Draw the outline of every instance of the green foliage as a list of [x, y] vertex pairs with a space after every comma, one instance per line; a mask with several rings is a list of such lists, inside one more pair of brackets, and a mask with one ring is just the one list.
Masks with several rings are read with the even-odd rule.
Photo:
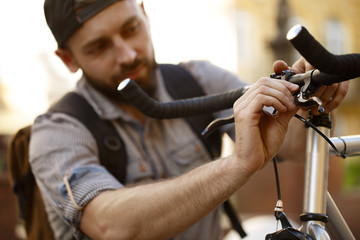
[[360, 192], [360, 156], [356, 156], [358, 157], [350, 157], [346, 159], [345, 172], [345, 189], [348, 190], [359, 190]]

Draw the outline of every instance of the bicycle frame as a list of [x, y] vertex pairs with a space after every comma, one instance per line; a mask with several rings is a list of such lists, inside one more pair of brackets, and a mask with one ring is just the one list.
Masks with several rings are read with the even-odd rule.
[[[329, 222], [327, 224], [327, 228], [330, 235], [333, 239], [355, 239], [345, 221], [335, 203], [330, 194], [327, 191], [327, 214], [329, 218]], [[335, 145], [339, 152], [341, 152], [345, 155], [346, 154], [352, 155], [350, 154], [359, 155], [360, 153], [360, 135], [354, 135], [352, 136], [347, 136], [339, 138], [340, 137], [334, 137], [330, 139], [334, 145]], [[336, 153], [331, 149], [330, 154]]]
[[[304, 180], [303, 212], [300, 216], [302, 224], [298, 230], [293, 228], [282, 211], [282, 206], [278, 205], [275, 209], [275, 217], [282, 222], [282, 229], [276, 232], [266, 235], [265, 240], [287, 240], [291, 239], [306, 240], [356, 240], [333, 200], [327, 190], [328, 186], [329, 155], [335, 153], [344, 156], [354, 154], [356, 155], [360, 153], [360, 135], [330, 138], [331, 142], [338, 151], [329, 151], [329, 145], [325, 138], [312, 128], [308, 127], [306, 139], [307, 143], [306, 148], [306, 156]], [[329, 138], [331, 126], [331, 122], [327, 114], [322, 114], [318, 116], [311, 116], [309, 122], [317, 127], [325, 137]]]
[[[307, 128], [307, 136], [306, 155], [305, 170], [304, 187], [303, 208], [303, 212], [300, 219], [302, 220], [303, 224], [301, 228], [301, 231], [309, 235], [313, 239], [330, 239], [325, 229], [325, 222], [327, 222], [326, 209], [326, 197], [328, 182], [328, 173], [329, 157], [328, 150], [329, 148], [327, 142], [311, 128]], [[329, 126], [317, 126], [326, 136], [329, 136], [330, 132]]]
[[[355, 239], [345, 221], [328, 191], [329, 146], [325, 139], [318, 134], [311, 128], [307, 128], [307, 138], [306, 155], [303, 204], [303, 213], [301, 219], [303, 223], [299, 230], [314, 239], [319, 240], [330, 240], [330, 238], [336, 240], [350, 240]], [[345, 156], [347, 152], [352, 154], [360, 152], [360, 135], [358, 136], [339, 138], [332, 138], [331, 140], [337, 149]], [[330, 134], [331, 123], [328, 117], [319, 122], [315, 121], [315, 124], [328, 138]], [[334, 154], [334, 151], [329, 152]]]

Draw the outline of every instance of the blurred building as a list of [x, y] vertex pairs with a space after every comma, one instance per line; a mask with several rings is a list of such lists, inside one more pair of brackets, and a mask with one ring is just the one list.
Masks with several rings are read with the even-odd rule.
[[[346, 0], [342, 1], [330, 0], [320, 0], [316, 1], [306, 0], [299, 1], [289, 0], [238, 0], [237, 5], [238, 67], [238, 72], [249, 81], [255, 81], [260, 77], [269, 75], [274, 60], [279, 59], [285, 60], [290, 66], [299, 56], [296, 52], [286, 40], [286, 34], [289, 29], [296, 24], [303, 24], [317, 40], [331, 52], [335, 54], [356, 53], [360, 53], [360, 41], [358, 41], [360, 34], [359, 28], [360, 20], [360, 2], [355, 0]], [[352, 81], [350, 90], [341, 109], [346, 113], [346, 118], [341, 120], [347, 123], [340, 126], [342, 134], [360, 133], [360, 121], [354, 120], [360, 109], [359, 95], [360, 85], [359, 81]]]
[[[286, 33], [293, 25], [298, 24], [304, 25], [315, 38], [333, 54], [360, 53], [359, 29], [360, 19], [360, 1], [352, 0], [337, 1], [333, 0], [319, 0], [315, 1], [307, 0], [298, 1], [292, 0], [237, 0], [238, 65], [238, 72], [249, 80], [256, 81], [260, 77], [268, 75], [272, 68], [273, 61], [277, 59], [283, 59], [290, 65], [300, 56], [286, 40]], [[360, 219], [360, 157], [352, 157], [345, 160], [334, 157], [330, 161], [329, 184], [329, 190], [338, 205], [356, 238], [360, 238], [360, 232], [357, 226]], [[272, 166], [268, 166], [259, 173], [238, 192], [240, 212], [245, 215], [254, 216], [264, 214], [270, 214], [276, 202], [275, 187], [275, 181]], [[280, 167], [280, 179], [282, 179], [283, 198], [285, 206], [285, 210], [295, 222], [299, 222], [299, 215], [302, 211], [303, 165], [288, 163], [282, 163]], [[359, 119], [360, 113], [360, 79], [351, 82], [349, 92], [344, 101], [337, 111], [336, 128], [336, 135], [345, 135], [360, 134], [360, 123]]]

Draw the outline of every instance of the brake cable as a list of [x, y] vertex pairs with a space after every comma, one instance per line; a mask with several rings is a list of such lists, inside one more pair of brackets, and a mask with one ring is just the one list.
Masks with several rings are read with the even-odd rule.
[[345, 151], [344, 152], [340, 152], [329, 138], [320, 130], [312, 123], [304, 118], [297, 114], [296, 114], [293, 116], [305, 123], [305, 125], [310, 127], [320, 135], [332, 148], [336, 154], [336, 156], [339, 156], [343, 158], [346, 158]]
[[[281, 192], [279, 174], [278, 170], [277, 163], [278, 160], [276, 156], [272, 159], [273, 163], [274, 171], [276, 183], [277, 195], [277, 199], [276, 206], [274, 210], [275, 216], [277, 220], [281, 222], [282, 226], [283, 229], [292, 228], [291, 224], [290, 223], [286, 217], [283, 210], [283, 204], [281, 194]], [[322, 138], [326, 140], [328, 144], [332, 147], [335, 152], [337, 156], [339, 156], [343, 158], [346, 158], [345, 151], [341, 153], [326, 135], [320, 130], [312, 123], [301, 116], [295, 113], [294, 117], [295, 117], [304, 123], [306, 127], [310, 127], [319, 134]]]

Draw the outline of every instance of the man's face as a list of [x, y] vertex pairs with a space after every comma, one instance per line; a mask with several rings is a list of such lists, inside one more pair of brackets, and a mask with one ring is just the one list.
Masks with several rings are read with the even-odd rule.
[[154, 57], [154, 53], [147, 20], [143, 9], [133, 0], [123, 0], [111, 5], [91, 18], [78, 30], [73, 35], [69, 40], [67, 45], [74, 61], [82, 70], [91, 84], [99, 90], [112, 98], [121, 100], [120, 95], [116, 90], [119, 83], [127, 78], [136, 81], [148, 94], [152, 94], [155, 88], [154, 73], [156, 65]]

